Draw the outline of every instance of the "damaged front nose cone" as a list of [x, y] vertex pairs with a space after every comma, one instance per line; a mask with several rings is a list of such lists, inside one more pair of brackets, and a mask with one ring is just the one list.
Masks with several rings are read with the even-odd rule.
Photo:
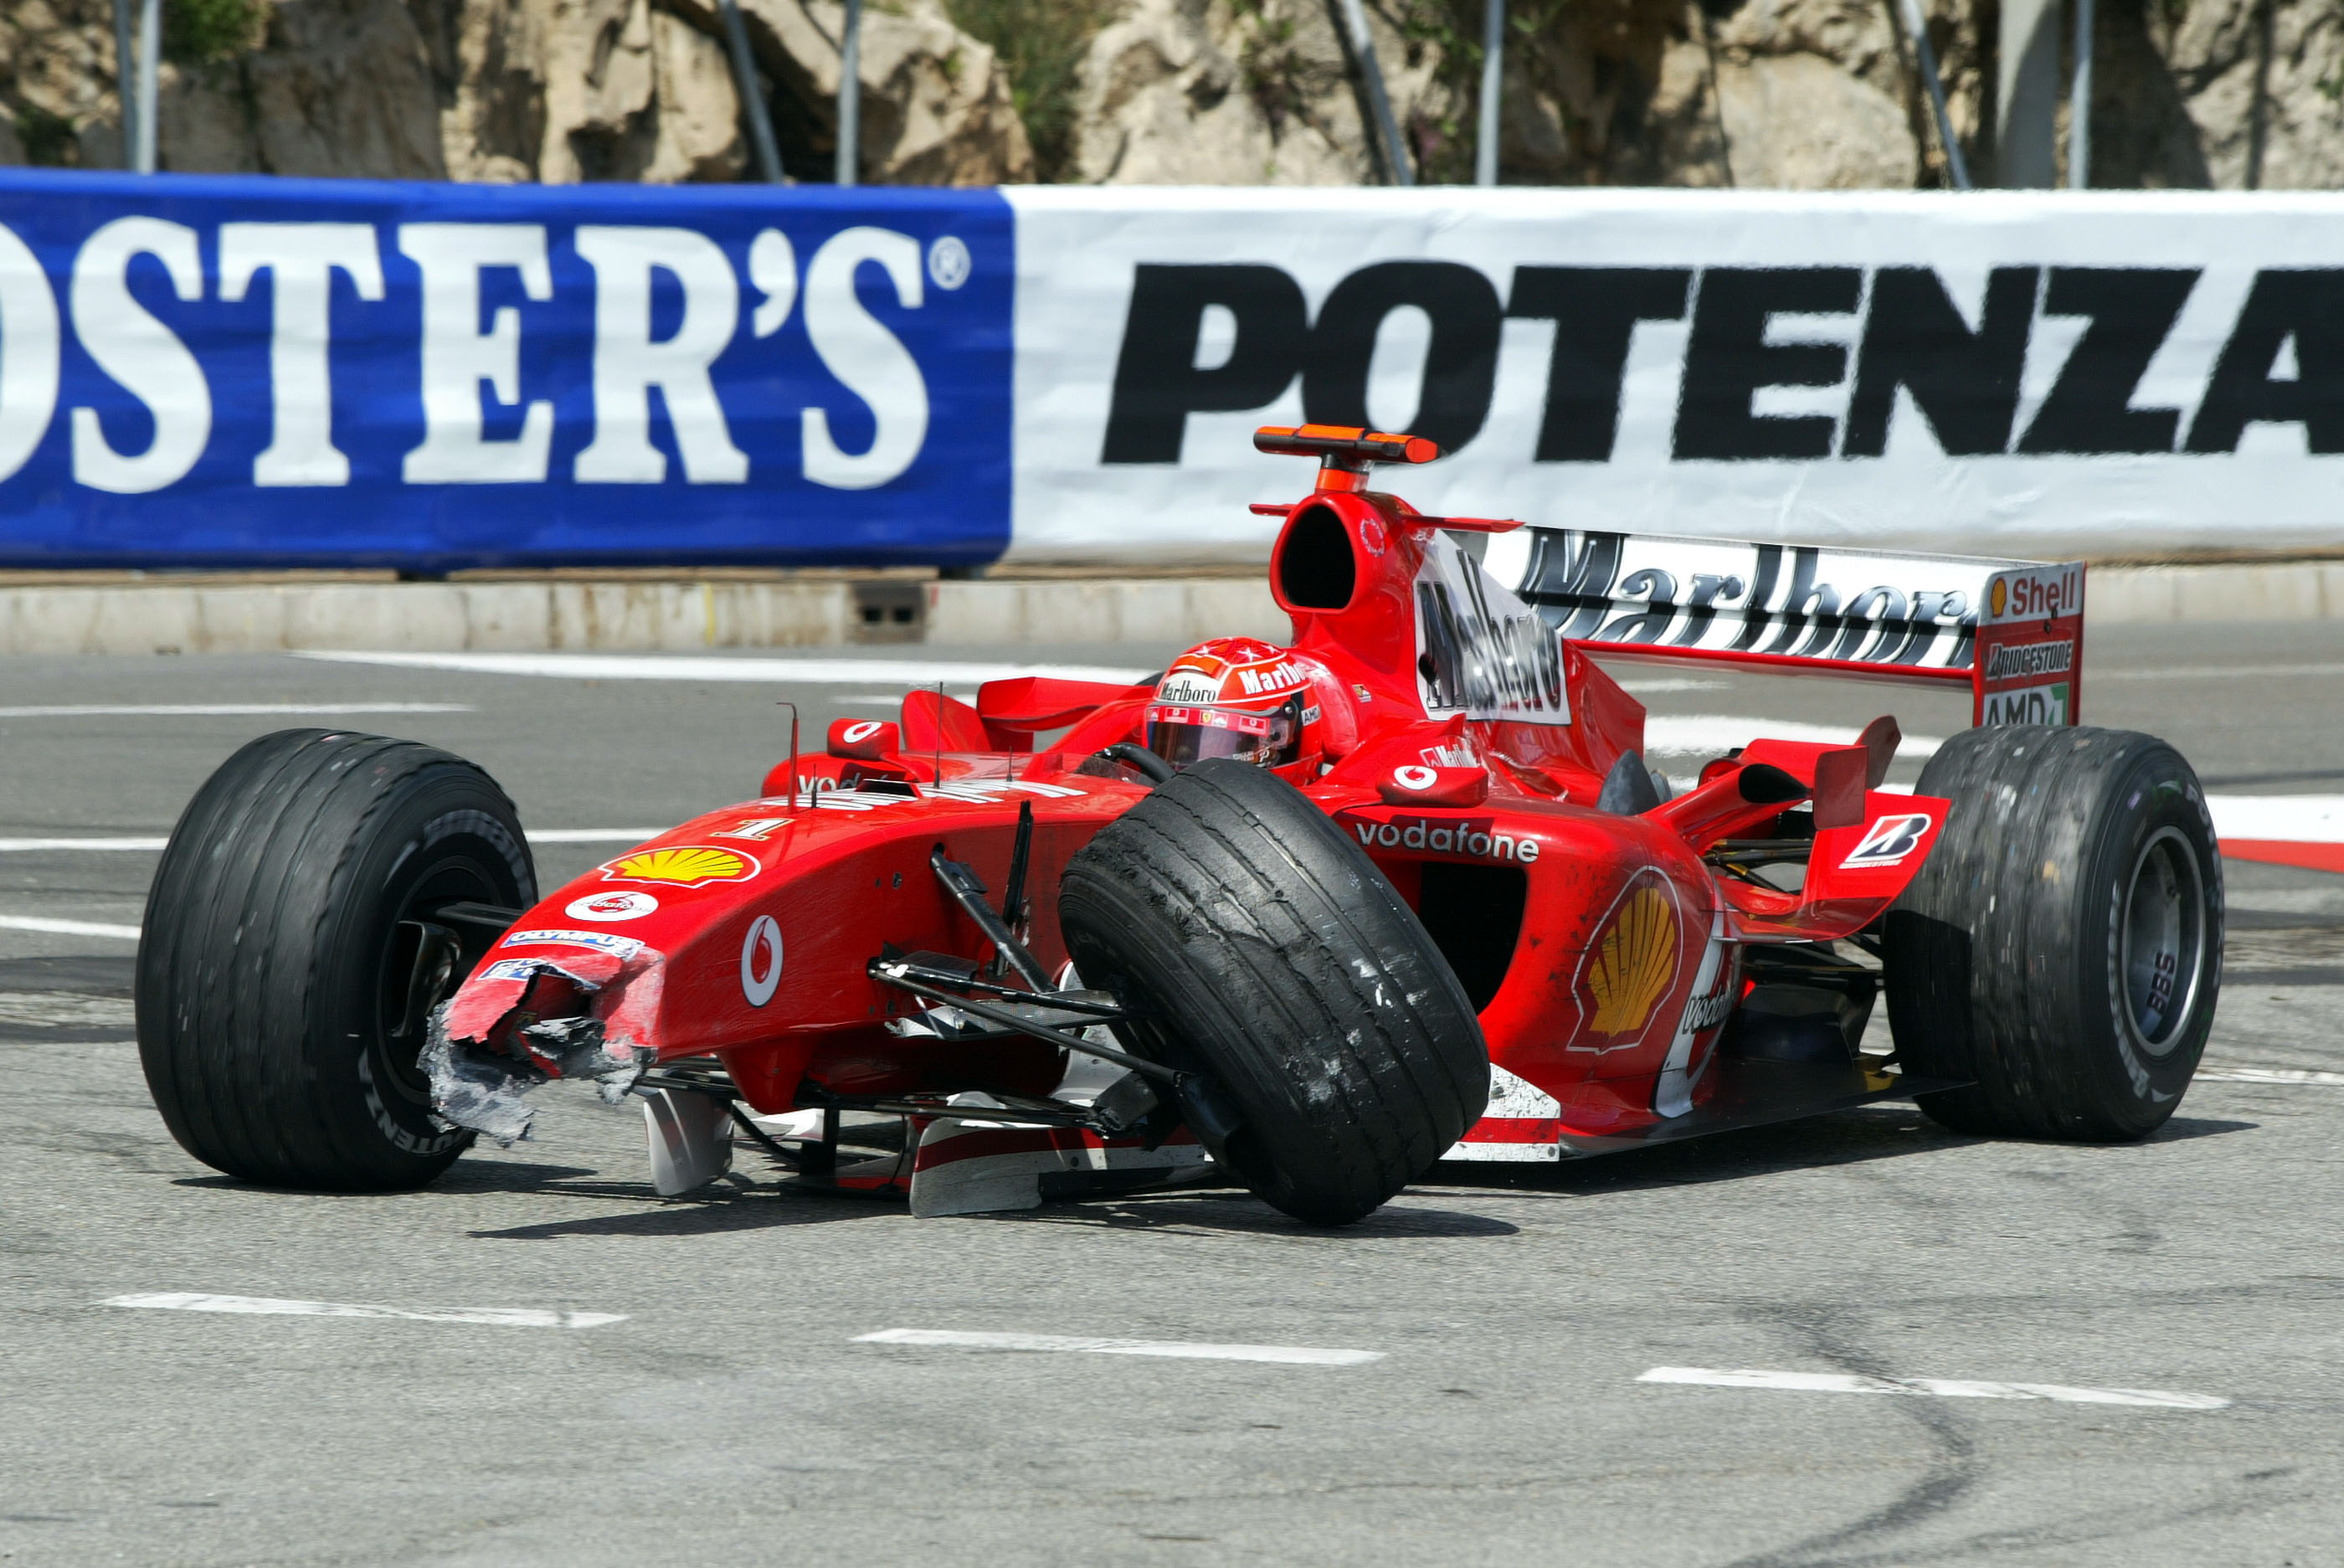
[[531, 1090], [554, 1078], [592, 1081], [604, 1104], [619, 1105], [656, 1057], [652, 1049], [606, 1041], [604, 1021], [588, 1016], [531, 1021], [505, 1034], [511, 1048], [503, 1051], [482, 1040], [451, 1040], [447, 1029], [448, 1007], [433, 1013], [419, 1063], [429, 1078], [435, 1113], [454, 1127], [476, 1131], [506, 1147], [526, 1138], [537, 1109], [523, 1098]]

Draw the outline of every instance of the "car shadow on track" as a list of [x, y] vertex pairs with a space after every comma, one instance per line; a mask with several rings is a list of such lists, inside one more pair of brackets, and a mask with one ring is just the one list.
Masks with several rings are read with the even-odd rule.
[[[638, 1237], [682, 1237], [793, 1227], [887, 1214], [886, 1206], [847, 1199], [779, 1193], [769, 1189], [711, 1197], [653, 1200], [657, 1207], [500, 1229], [475, 1229], [466, 1233], [472, 1239], [535, 1241], [581, 1238]], [[641, 1201], [649, 1196], [638, 1188], [628, 1195]]]
[[1039, 1209], [983, 1216], [997, 1221], [1146, 1231], [1238, 1233], [1298, 1239], [1340, 1239], [1347, 1241], [1440, 1238], [1493, 1238], [1519, 1234], [1519, 1227], [1487, 1216], [1398, 1204], [1386, 1207], [1362, 1219], [1340, 1228], [1306, 1224], [1241, 1191], [1222, 1189], [1207, 1192], [1136, 1193], [1117, 1197], [1046, 1203]]
[[[1473, 1189], [1571, 1197], [1703, 1184], [1904, 1158], [1985, 1143], [2034, 1141], [1979, 1138], [1945, 1129], [1908, 1106], [1874, 1107], [1552, 1165], [1509, 1165], [1444, 1162], [1415, 1184], [1418, 1188]], [[2176, 1117], [2146, 1141], [2149, 1145], [2255, 1129], [2257, 1123]], [[2118, 1155], [2143, 1144], [2060, 1145], [2066, 1148], [2096, 1148]]]

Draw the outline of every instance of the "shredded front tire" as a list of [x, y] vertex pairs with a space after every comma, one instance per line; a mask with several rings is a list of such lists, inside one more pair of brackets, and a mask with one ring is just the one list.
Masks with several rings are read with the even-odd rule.
[[1216, 1158], [1266, 1201], [1307, 1222], [1339, 1226], [1368, 1215], [1437, 1161], [1486, 1108], [1489, 1078], [1487, 1052], [1472, 1006], [1421, 924], [1389, 882], [1318, 807], [1275, 775], [1244, 764], [1212, 760], [1187, 770], [1101, 832], [1070, 863], [1060, 887], [1061, 924], [1083, 976], [1137, 1003], [1146, 1017], [1116, 1028], [1136, 1053], [1207, 1077], [1242, 1120], [1226, 1138], [1197, 1129]]

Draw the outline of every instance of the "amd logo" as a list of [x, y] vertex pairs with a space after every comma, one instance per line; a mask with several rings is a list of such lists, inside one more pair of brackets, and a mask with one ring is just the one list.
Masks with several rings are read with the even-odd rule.
[[[1535, 460], [1601, 463], [1612, 455], [1631, 338], [1637, 322], [1691, 319], [1671, 452], [1679, 461], [1852, 459], [1883, 456], [1899, 389], [1908, 394], [1948, 456], [2235, 452], [2249, 422], [2300, 423], [2312, 455], [2344, 453], [2344, 269], [2267, 269], [2257, 273], [2185, 432], [2179, 407], [2133, 407], [2132, 398], [2201, 275], [2190, 268], [1998, 267], [1990, 273], [1975, 329], [1935, 270], [1926, 268], [1658, 268], [1517, 267], [1505, 300], [1484, 272], [1453, 261], [1398, 261], [1371, 264], [1343, 278], [1312, 319], [1299, 284], [1280, 268], [1264, 265], [1139, 265], [1137, 269], [1101, 457], [1103, 464], [1177, 463], [1187, 414], [1264, 409], [1299, 378], [1305, 419], [1319, 423], [1366, 424], [1368, 376], [1379, 329], [1391, 310], [1416, 306], [1431, 323], [1415, 430], [1453, 452], [1480, 433], [1490, 409], [1504, 319], [1551, 319], [1555, 328]], [[2018, 429], [2022, 373], [2036, 325], [2048, 316], [2087, 322], [2033, 417]], [[1855, 344], [1769, 341], [1773, 318], [1861, 312]], [[1848, 388], [1846, 416], [1753, 412], [1763, 388]], [[1235, 343], [1218, 366], [1195, 365], [1206, 312], [1217, 307], [1235, 319]]]

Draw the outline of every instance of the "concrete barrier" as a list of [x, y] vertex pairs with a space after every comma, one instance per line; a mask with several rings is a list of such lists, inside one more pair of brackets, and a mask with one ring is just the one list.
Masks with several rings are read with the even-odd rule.
[[[158, 580], [81, 583], [51, 581], [0, 586], [0, 653], [242, 653], [292, 650], [504, 651], [668, 651], [824, 646], [874, 641], [1013, 646], [1137, 642], [1177, 643], [1238, 632], [1280, 639], [1290, 630], [1259, 578], [1036, 578], [914, 582], [885, 579], [888, 601], [918, 610], [909, 620], [875, 618], [871, 586], [843, 578], [728, 579], [680, 577], [672, 580], [566, 578], [440, 582]], [[2344, 619], [2344, 561], [2095, 569], [2089, 575], [2086, 607], [2090, 623]]]

